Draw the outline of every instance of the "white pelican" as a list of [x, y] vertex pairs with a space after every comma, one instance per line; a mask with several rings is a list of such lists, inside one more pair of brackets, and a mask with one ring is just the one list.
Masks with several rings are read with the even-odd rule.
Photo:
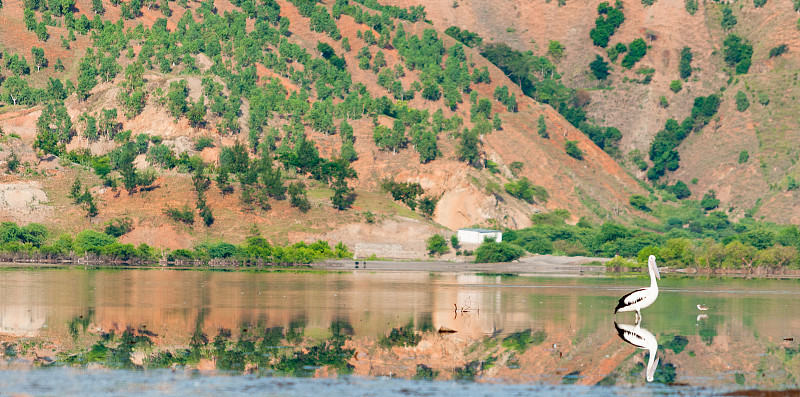
[[656, 357], [658, 347], [658, 343], [654, 335], [646, 329], [640, 327], [640, 320], [634, 326], [627, 324], [620, 324], [614, 323], [616, 329], [620, 338], [632, 345], [649, 351], [649, 357], [646, 372], [646, 380], [651, 383], [654, 378], [654, 372], [658, 365], [659, 361]]
[[651, 282], [650, 287], [638, 289], [627, 294], [620, 299], [618, 304], [615, 309], [614, 313], [629, 311], [635, 311], [637, 324], [641, 319], [641, 309], [646, 308], [656, 301], [658, 294], [658, 287], [656, 279], [660, 279], [660, 273], [656, 264], [656, 259], [654, 255], [650, 255], [648, 261], [648, 265]]

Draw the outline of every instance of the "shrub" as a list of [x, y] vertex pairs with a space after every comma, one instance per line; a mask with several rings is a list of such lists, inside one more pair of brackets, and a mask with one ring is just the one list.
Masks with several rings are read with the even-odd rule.
[[684, 47], [681, 51], [680, 59], [679, 64], [679, 70], [680, 78], [685, 79], [691, 76], [692, 72], [692, 68], [691, 64], [693, 57], [690, 47]]
[[183, 209], [168, 207], [164, 209], [164, 214], [174, 221], [178, 221], [190, 225], [194, 223], [194, 214], [192, 210], [187, 206], [189, 205], [184, 205]]
[[736, 105], [738, 112], [742, 112], [748, 109], [750, 105], [749, 101], [746, 95], [743, 91], [738, 91], [736, 95], [735, 96]]
[[505, 242], [484, 242], [475, 252], [476, 257], [475, 262], [478, 263], [485, 263], [508, 262], [515, 260], [521, 257], [525, 254], [524, 250], [518, 246]]
[[742, 150], [739, 154], [738, 159], [738, 163], [741, 164], [746, 163], [749, 159], [749, 154], [747, 150]]
[[788, 46], [785, 44], [781, 44], [781, 45], [771, 48], [769, 52], [769, 57], [772, 58], [777, 57], [782, 55], [788, 51]]
[[753, 47], [740, 37], [734, 34], [729, 34], [723, 42], [724, 47], [723, 52], [725, 62], [730, 66], [735, 68], [735, 74], [745, 74], [748, 72], [751, 65], [751, 60], [753, 52]]
[[629, 198], [630, 205], [634, 207], [643, 211], [650, 211], [650, 209], [647, 205], [649, 201], [647, 198], [641, 195], [631, 195]]
[[680, 80], [673, 80], [670, 84], [669, 86], [670, 90], [676, 93], [680, 92], [682, 88], [682, 84]]
[[517, 181], [508, 183], [503, 186], [506, 192], [515, 197], [525, 201], [531, 204], [536, 200], [540, 202], [546, 202], [549, 197], [549, 195], [544, 187], [538, 186], [533, 184], [525, 177], [524, 177]]
[[700, 203], [700, 205], [704, 210], [709, 211], [714, 209], [718, 207], [720, 203], [720, 200], [716, 198], [715, 191], [711, 190], [705, 194]]
[[763, 106], [769, 105], [770, 99], [768, 95], [769, 94], [764, 93], [759, 93], [758, 98], [759, 103]]
[[110, 236], [115, 237], [119, 237], [129, 232], [133, 229], [133, 223], [131, 219], [127, 217], [122, 218], [115, 218], [110, 221], [106, 226], [104, 232]]
[[212, 138], [208, 137], [200, 137], [194, 142], [194, 147], [196, 151], [201, 151], [206, 148], [210, 147], [214, 147], [214, 142]]
[[621, 25], [625, 19], [620, 2], [619, 1], [615, 7], [610, 7], [609, 2], [603, 2], [598, 5], [597, 11], [599, 15], [595, 22], [595, 27], [589, 32], [594, 45], [605, 48], [608, 44], [609, 39]]
[[721, 26], [724, 30], [728, 30], [737, 24], [737, 18], [733, 14], [732, 9], [726, 5], [722, 7], [722, 13]]
[[625, 57], [623, 59], [621, 63], [622, 66], [629, 69], [633, 67], [639, 60], [646, 55], [647, 50], [647, 46], [643, 38], [636, 39], [628, 46], [629, 50]]
[[596, 55], [596, 59], [589, 64], [591, 70], [596, 79], [600, 80], [604, 80], [610, 75], [609, 69], [609, 65], [600, 55]]
[[691, 191], [685, 183], [681, 181], [677, 181], [674, 185], [668, 187], [668, 191], [675, 195], [677, 199], [682, 199], [687, 198], [691, 196]]
[[565, 150], [568, 155], [574, 158], [579, 160], [583, 160], [584, 153], [577, 145], [577, 141], [573, 141], [567, 140], [565, 143]]
[[685, 8], [687, 12], [691, 15], [693, 15], [697, 12], [698, 8], [698, 0], [685, 0]]
[[116, 238], [110, 236], [104, 233], [102, 233], [89, 229], [81, 232], [75, 237], [74, 248], [77, 254], [88, 252], [102, 255], [103, 252], [103, 248], [113, 243], [116, 243]]

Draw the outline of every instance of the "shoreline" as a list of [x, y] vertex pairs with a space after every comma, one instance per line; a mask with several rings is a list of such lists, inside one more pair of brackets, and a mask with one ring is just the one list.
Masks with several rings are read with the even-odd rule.
[[[581, 277], [595, 277], [629, 275], [646, 275], [635, 268], [608, 268], [603, 264], [612, 258], [590, 257], [574, 257], [543, 255], [522, 258], [512, 262], [489, 263], [460, 262], [435, 260], [379, 259], [373, 260], [331, 259], [309, 264], [287, 265], [249, 265], [209, 264], [193, 266], [180, 265], [107, 263], [73, 261], [60, 261], [55, 263], [24, 261], [16, 262], [0, 261], [0, 270], [27, 269], [66, 269], [151, 270], [219, 271], [232, 272], [297, 272], [349, 272], [358, 271], [381, 272], [408, 272], [510, 276]], [[800, 269], [774, 269], [764, 268], [742, 269], [672, 268], [665, 267], [660, 270], [664, 274], [686, 277], [722, 277], [756, 279], [800, 279]]]

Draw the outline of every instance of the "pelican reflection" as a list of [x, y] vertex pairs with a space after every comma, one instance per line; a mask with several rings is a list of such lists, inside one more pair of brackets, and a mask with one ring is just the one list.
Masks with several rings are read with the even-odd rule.
[[658, 343], [656, 337], [648, 330], [640, 327], [640, 321], [634, 325], [624, 324], [617, 324], [615, 321], [614, 325], [620, 338], [626, 342], [636, 347], [649, 350], [649, 357], [646, 370], [646, 378], [648, 382], [653, 382], [655, 370], [657, 368], [659, 360], [655, 357], [658, 347]]

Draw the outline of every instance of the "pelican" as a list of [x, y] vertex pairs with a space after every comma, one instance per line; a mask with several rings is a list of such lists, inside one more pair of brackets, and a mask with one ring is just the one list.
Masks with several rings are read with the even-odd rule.
[[650, 255], [648, 261], [648, 265], [651, 282], [650, 287], [638, 289], [627, 294], [620, 299], [618, 304], [615, 309], [614, 313], [629, 311], [635, 311], [637, 324], [641, 319], [641, 309], [646, 308], [656, 301], [658, 294], [658, 287], [656, 279], [660, 279], [660, 273], [656, 264], [656, 259], [654, 255]]
[[656, 357], [658, 346], [657, 340], [653, 334], [646, 329], [640, 327], [640, 321], [637, 321], [635, 326], [627, 324], [621, 324], [613, 323], [616, 329], [620, 338], [626, 342], [636, 347], [649, 350], [649, 357], [646, 372], [646, 380], [651, 383], [654, 378], [654, 372], [658, 365], [659, 361]]
[[701, 311], [706, 311], [710, 308], [709, 307], [704, 305], [698, 304], [697, 305], [697, 309]]

